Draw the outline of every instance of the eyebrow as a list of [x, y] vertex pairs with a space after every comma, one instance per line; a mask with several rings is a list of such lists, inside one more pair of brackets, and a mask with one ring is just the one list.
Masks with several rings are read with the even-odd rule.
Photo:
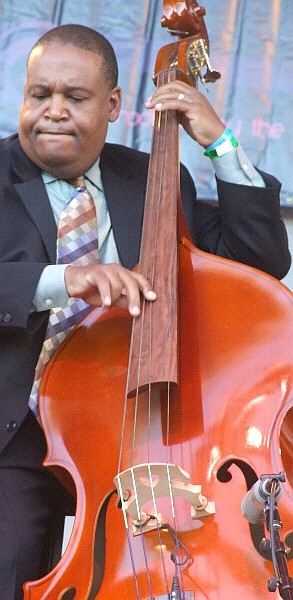
[[[88, 93], [91, 91], [87, 88], [82, 86], [77, 86], [66, 86], [66, 90], [70, 92], [84, 92]], [[29, 89], [35, 89], [46, 90], [51, 88], [51, 86], [48, 82], [48, 84], [44, 84], [37, 83], [29, 85], [28, 84]]]

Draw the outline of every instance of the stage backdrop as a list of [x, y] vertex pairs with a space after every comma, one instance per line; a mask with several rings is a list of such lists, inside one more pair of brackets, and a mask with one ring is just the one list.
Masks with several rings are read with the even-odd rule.
[[[255, 165], [276, 175], [282, 183], [282, 203], [287, 206], [293, 205], [293, 23], [292, 0], [202, 0], [207, 12], [205, 20], [210, 40], [212, 66], [222, 72], [221, 80], [209, 88], [208, 97], [223, 120], [232, 128]], [[150, 149], [152, 129], [152, 114], [144, 108], [144, 101], [153, 91], [152, 74], [157, 52], [161, 46], [172, 41], [171, 35], [161, 27], [162, 0], [47, 0], [0, 0], [0, 138], [16, 132], [25, 74], [25, 61], [31, 47], [41, 34], [58, 24], [79, 23], [93, 27], [109, 38], [116, 51], [120, 67], [120, 83], [124, 92], [122, 112], [119, 121], [109, 127], [108, 141], [118, 142], [146, 151]], [[203, 157], [202, 150], [181, 131], [181, 159], [190, 170], [196, 182], [199, 198], [214, 199], [216, 195], [214, 178], [209, 159]]]

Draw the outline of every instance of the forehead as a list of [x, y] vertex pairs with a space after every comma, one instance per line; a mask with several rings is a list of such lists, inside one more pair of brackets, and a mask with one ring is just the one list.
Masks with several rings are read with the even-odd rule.
[[41, 83], [60, 80], [69, 85], [76, 84], [77, 80], [94, 84], [102, 80], [101, 68], [103, 63], [103, 57], [96, 53], [71, 45], [50, 44], [37, 47], [32, 51], [28, 61], [27, 70], [27, 79], [28, 83], [37, 81]]

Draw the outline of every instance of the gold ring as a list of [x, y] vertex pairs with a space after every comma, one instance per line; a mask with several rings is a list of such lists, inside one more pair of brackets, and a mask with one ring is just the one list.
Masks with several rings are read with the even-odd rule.
[[179, 93], [178, 96], [178, 100], [183, 100], [185, 97], [186, 96], [182, 93]]

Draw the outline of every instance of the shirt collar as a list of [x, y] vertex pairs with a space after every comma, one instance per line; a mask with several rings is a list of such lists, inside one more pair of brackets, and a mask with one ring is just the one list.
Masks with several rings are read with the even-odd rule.
[[102, 191], [103, 191], [103, 186], [101, 177], [100, 164], [100, 156], [92, 166], [85, 174], [85, 178], [89, 180], [92, 184]]
[[[89, 180], [93, 185], [102, 191], [103, 191], [103, 187], [102, 182], [100, 168], [100, 156], [92, 166], [85, 174], [85, 178]], [[58, 178], [54, 177], [54, 176], [47, 172], [43, 171], [42, 173], [42, 177], [45, 184], [54, 183], [52, 182], [58, 181]]]

